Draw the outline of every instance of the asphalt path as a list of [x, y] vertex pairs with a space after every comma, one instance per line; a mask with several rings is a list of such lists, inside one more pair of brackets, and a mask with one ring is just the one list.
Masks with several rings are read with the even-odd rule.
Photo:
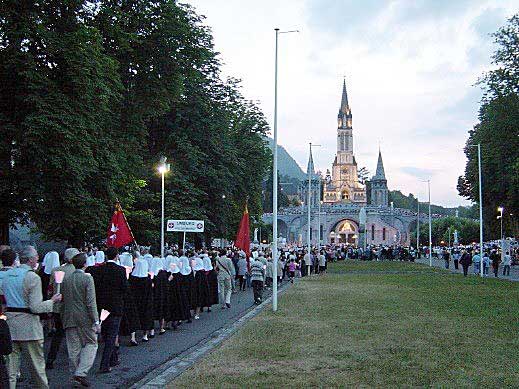
[[[448, 270], [445, 267], [445, 261], [442, 259], [438, 259], [434, 257], [432, 259], [432, 265], [436, 267], [445, 269], [450, 271], [454, 273], [463, 274], [462, 266], [460, 264], [457, 270], [454, 267], [454, 263], [451, 257]], [[519, 266], [512, 266], [510, 272], [510, 276], [502, 276], [503, 269], [503, 265], [499, 266], [498, 278], [505, 279], [511, 281], [519, 281]], [[429, 258], [422, 258], [415, 260], [415, 262], [424, 264], [429, 265]], [[494, 278], [493, 268], [490, 263], [489, 270], [489, 274], [484, 276]], [[474, 275], [474, 267], [475, 266], [471, 265], [468, 271], [468, 275]]]
[[[127, 387], [143, 378], [146, 374], [167, 361], [204, 340], [210, 338], [213, 333], [225, 327], [229, 326], [249, 311], [254, 307], [252, 287], [245, 291], [233, 294], [231, 298], [231, 308], [222, 310], [219, 305], [213, 306], [211, 312], [202, 313], [199, 320], [194, 320], [190, 323], [182, 323], [176, 331], [170, 330], [159, 336], [157, 329], [155, 338], [146, 343], [140, 342], [141, 332], [137, 333], [138, 346], [129, 348], [129, 337], [120, 337], [120, 355], [121, 363], [108, 374], [98, 374], [101, 353], [104, 345], [100, 342], [96, 359], [88, 377], [92, 387], [99, 388], [116, 388]], [[64, 338], [53, 370], [46, 370], [50, 388], [64, 388], [71, 387], [71, 375], [68, 368], [68, 361], [65, 338]], [[21, 374], [25, 378], [17, 387], [27, 388], [31, 387], [29, 383], [27, 370]], [[271, 290], [264, 289], [264, 298], [271, 296]], [[50, 339], [46, 339], [45, 350], [45, 356], [47, 353]]]

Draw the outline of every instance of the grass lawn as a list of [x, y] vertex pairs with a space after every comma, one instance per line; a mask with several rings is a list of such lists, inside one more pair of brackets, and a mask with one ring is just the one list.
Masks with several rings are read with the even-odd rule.
[[314, 386], [330, 387], [349, 386], [410, 386], [519, 387], [519, 283], [450, 274], [423, 265], [394, 262], [350, 262], [332, 265], [327, 275], [302, 279], [281, 296], [277, 313], [266, 310], [248, 323], [222, 346], [171, 383], [171, 387], [292, 387]]

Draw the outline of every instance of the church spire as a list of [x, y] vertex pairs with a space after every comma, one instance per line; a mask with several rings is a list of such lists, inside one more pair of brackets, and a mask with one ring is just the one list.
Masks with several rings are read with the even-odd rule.
[[340, 113], [347, 114], [350, 112], [349, 106], [347, 93], [345, 80], [344, 78], [343, 83], [342, 97], [341, 100]]
[[311, 175], [311, 177], [315, 176], [315, 171], [313, 159], [311, 148], [310, 149], [310, 153], [307, 168], [307, 175]]
[[380, 149], [379, 150], [378, 160], [377, 164], [376, 173], [374, 177], [374, 179], [381, 179], [385, 180], [385, 173], [383, 164], [382, 157]]
[[341, 103], [338, 115], [338, 129], [352, 129], [352, 117], [351, 110], [349, 106], [347, 91], [346, 87], [345, 78], [343, 81], [343, 87], [342, 92]]

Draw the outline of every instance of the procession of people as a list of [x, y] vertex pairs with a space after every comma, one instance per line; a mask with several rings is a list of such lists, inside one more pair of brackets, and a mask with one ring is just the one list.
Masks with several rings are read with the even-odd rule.
[[[262, 293], [268, 273], [272, 268], [272, 257], [269, 251], [253, 251], [249, 260], [243, 251], [235, 249], [181, 251], [175, 246], [170, 246], [163, 257], [146, 247], [139, 249], [109, 247], [100, 249], [90, 246], [81, 249], [69, 247], [61, 255], [55, 251], [47, 252], [40, 263], [40, 255], [31, 245], [17, 253], [5, 246], [1, 248], [0, 291], [5, 317], [6, 328], [12, 350], [6, 350], [5, 363], [0, 364], [1, 387], [15, 388], [20, 379], [30, 379], [31, 386], [44, 388], [49, 387], [46, 370], [55, 368], [55, 362], [64, 342], [68, 353], [72, 384], [77, 387], [87, 387], [91, 385], [87, 377], [93, 366], [101, 338], [103, 343], [98, 374], [107, 374], [119, 365], [121, 346], [135, 347], [180, 326], [201, 319], [202, 313], [207, 313], [219, 305], [221, 310], [231, 308], [233, 292], [250, 288], [254, 291], [253, 301], [257, 304], [262, 303]], [[278, 260], [278, 283], [284, 279], [286, 259], [284, 254]], [[47, 354], [44, 354], [44, 340], [50, 338]], [[26, 364], [30, 370], [19, 375], [21, 367]], [[128, 339], [127, 344], [123, 344], [123, 339]]]

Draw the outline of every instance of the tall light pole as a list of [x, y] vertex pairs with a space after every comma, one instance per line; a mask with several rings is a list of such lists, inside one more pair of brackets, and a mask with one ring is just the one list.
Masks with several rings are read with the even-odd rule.
[[478, 151], [478, 170], [479, 192], [479, 215], [480, 221], [479, 219], [480, 229], [480, 276], [483, 277], [483, 253], [484, 249], [483, 244], [483, 214], [482, 191], [482, 180], [481, 157], [481, 144], [479, 143], [477, 144], [467, 145], [470, 147], [477, 147]]
[[428, 180], [428, 196], [429, 224], [429, 261], [431, 267], [432, 265], [432, 227], [431, 208], [431, 197], [430, 184], [430, 180]]
[[499, 220], [500, 218], [500, 231], [501, 249], [501, 257], [503, 261], [504, 253], [504, 245], [503, 226], [503, 216], [504, 208], [505, 207], [501, 206], [497, 209], [500, 214], [498, 217]]
[[420, 247], [419, 243], [420, 237], [420, 203], [418, 197], [417, 200], [417, 233], [416, 239], [417, 255], [419, 259], [420, 257]]
[[166, 163], [167, 158], [163, 156], [160, 159], [160, 163], [158, 167], [158, 170], [161, 175], [161, 257], [164, 258], [164, 232], [165, 222], [164, 218], [165, 200], [165, 180], [164, 178], [166, 173], [170, 171], [170, 164]]
[[275, 105], [274, 110], [274, 132], [273, 159], [273, 246], [272, 253], [273, 267], [272, 265], [273, 273], [273, 291], [272, 308], [274, 312], [277, 311], [277, 272], [278, 242], [277, 232], [278, 204], [277, 188], [278, 184], [278, 163], [277, 140], [278, 131], [277, 130], [277, 115], [278, 93], [278, 40], [279, 34], [285, 33], [298, 32], [296, 31], [288, 31], [280, 32], [279, 28], [275, 28], [275, 78], [274, 83], [275, 91], [274, 101]]
[[[310, 141], [309, 146], [309, 162], [307, 170], [308, 180], [307, 210], [308, 211], [307, 220], [307, 247], [308, 257], [310, 261], [311, 255], [311, 190], [312, 170], [314, 166], [313, 164], [312, 147], [317, 147], [321, 145], [313, 145]], [[308, 271], [308, 276], [310, 276], [311, 264], [306, 264]], [[310, 164], [311, 161], [311, 166]]]

